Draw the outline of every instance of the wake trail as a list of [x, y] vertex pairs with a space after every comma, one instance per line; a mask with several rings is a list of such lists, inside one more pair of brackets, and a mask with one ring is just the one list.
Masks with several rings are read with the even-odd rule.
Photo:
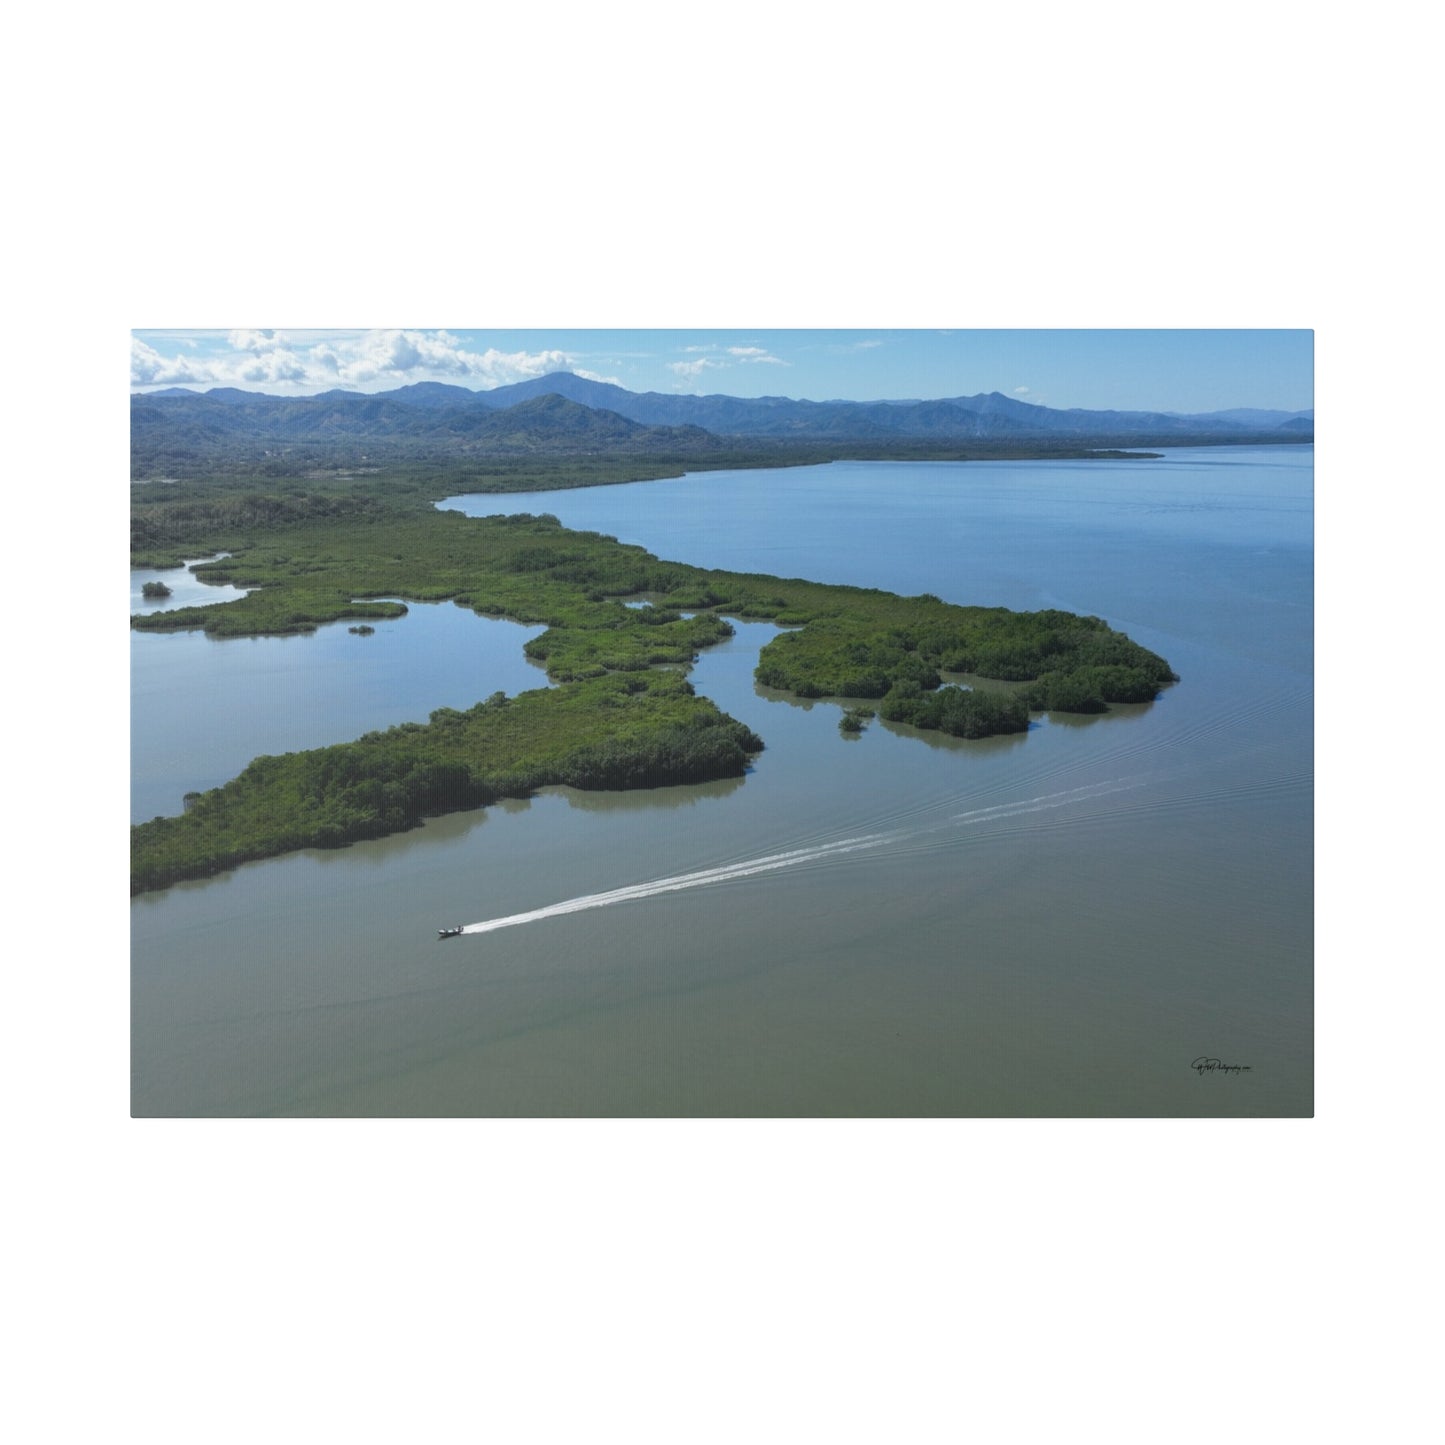
[[669, 893], [719, 885], [788, 868], [808, 865], [889, 844], [898, 844], [960, 825], [985, 824], [1023, 814], [1045, 811], [1141, 785], [1140, 781], [1116, 780], [962, 812], [931, 826], [867, 834], [790, 850], [578, 897], [531, 910], [466, 925], [461, 929], [464, 935], [477, 935], [615, 905], [642, 901]]
[[713, 885], [881, 845], [895, 835], [875, 834], [792, 851], [578, 897], [538, 909], [467, 925], [462, 930], [464, 934], [479, 934], [588, 910], [641, 900], [672, 892]]
[[998, 817], [1009, 817], [1025, 813], [1043, 811], [1140, 786], [1143, 780], [1114, 780], [1110, 782], [1090, 784], [1029, 799], [994, 805], [953, 815], [947, 822], [922, 831], [932, 831], [956, 823], [971, 823], [989, 821]]

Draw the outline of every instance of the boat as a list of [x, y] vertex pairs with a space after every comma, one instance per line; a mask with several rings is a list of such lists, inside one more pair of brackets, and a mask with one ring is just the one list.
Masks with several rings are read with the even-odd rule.
[[461, 935], [464, 931], [462, 926], [455, 926], [457, 927], [442, 928], [438, 930], [438, 935], [439, 939], [446, 939]]

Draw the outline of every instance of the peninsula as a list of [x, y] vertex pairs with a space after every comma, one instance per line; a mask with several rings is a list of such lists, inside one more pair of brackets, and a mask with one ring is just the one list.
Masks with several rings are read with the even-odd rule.
[[[466, 710], [438, 709], [426, 724], [408, 723], [343, 744], [256, 760], [225, 786], [188, 798], [186, 811], [132, 829], [132, 892], [142, 892], [302, 848], [333, 847], [414, 827], [428, 816], [477, 807], [559, 782], [581, 788], [647, 787], [741, 775], [764, 741], [694, 692], [684, 673], [701, 649], [731, 634], [729, 618], [770, 620], [784, 629], [759, 655], [758, 681], [800, 696], [872, 700], [883, 718], [968, 738], [1027, 730], [1030, 711], [1102, 712], [1112, 703], [1149, 701], [1175, 676], [1166, 662], [1093, 616], [961, 606], [940, 599], [691, 567], [596, 533], [567, 530], [550, 514], [474, 519], [436, 510], [434, 502], [457, 490], [457, 476], [419, 468], [358, 477], [333, 475], [256, 484], [255, 478], [133, 487], [132, 565], [166, 567], [202, 553], [230, 555], [194, 568], [201, 579], [253, 590], [233, 602], [135, 615], [134, 629], [202, 629], [215, 637], [299, 633], [335, 622], [361, 623], [403, 614], [406, 601], [451, 601], [484, 614], [547, 627], [525, 647], [555, 685], [510, 698], [498, 693]], [[972, 673], [1018, 684], [1005, 692], [978, 692], [945, 682], [946, 673]], [[511, 485], [546, 486], [547, 466], [506, 468]]]

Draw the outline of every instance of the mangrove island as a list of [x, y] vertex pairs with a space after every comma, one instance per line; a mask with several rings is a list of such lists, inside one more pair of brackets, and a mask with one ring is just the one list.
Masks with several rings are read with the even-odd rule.
[[[333, 746], [257, 759], [226, 785], [187, 798], [185, 812], [132, 827], [132, 892], [142, 892], [298, 849], [336, 846], [412, 828], [429, 816], [478, 807], [555, 783], [594, 789], [639, 788], [741, 776], [764, 740], [696, 693], [684, 674], [700, 651], [732, 634], [729, 618], [772, 621], [782, 630], [761, 650], [757, 682], [802, 697], [864, 702], [844, 715], [845, 731], [859, 731], [871, 715], [968, 739], [1027, 730], [1031, 711], [1102, 712], [1114, 703], [1147, 702], [1176, 677], [1166, 661], [1095, 618], [1053, 610], [1023, 613], [802, 580], [695, 568], [598, 533], [567, 530], [551, 514], [469, 518], [434, 506], [458, 487], [456, 475], [394, 474], [256, 483], [222, 481], [133, 488], [132, 565], [170, 568], [199, 552], [228, 554], [193, 568], [198, 579], [252, 589], [235, 601], [133, 615], [133, 629], [202, 629], [214, 638], [302, 633], [339, 621], [364, 634], [372, 621], [404, 615], [407, 601], [451, 601], [485, 615], [547, 628], [524, 646], [555, 685], [508, 697], [502, 694]], [[961, 672], [1017, 684], [1003, 691], [973, 691], [944, 678]], [[516, 487], [545, 485], [535, 465], [516, 471]]]

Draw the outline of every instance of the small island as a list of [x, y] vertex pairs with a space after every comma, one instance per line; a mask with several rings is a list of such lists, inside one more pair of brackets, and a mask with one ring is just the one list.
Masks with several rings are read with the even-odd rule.
[[[762, 649], [755, 675], [761, 684], [801, 697], [843, 700], [845, 733], [857, 735], [871, 716], [968, 739], [1028, 730], [1031, 711], [1104, 712], [1114, 703], [1148, 701], [1176, 677], [1165, 660], [1093, 617], [956, 605], [929, 594], [906, 598], [878, 590], [695, 568], [598, 533], [567, 530], [551, 514], [468, 518], [414, 498], [237, 495], [221, 488], [204, 501], [137, 508], [136, 527], [147, 554], [166, 558], [201, 543], [230, 555], [195, 568], [198, 578], [252, 589], [232, 602], [133, 615], [132, 628], [147, 630], [201, 629], [216, 638], [304, 633], [334, 622], [402, 616], [407, 602], [451, 600], [476, 612], [547, 628], [524, 645], [555, 686], [451, 709], [343, 744], [255, 760], [228, 784], [186, 799], [185, 812], [132, 828], [132, 892], [142, 892], [299, 849], [339, 846], [416, 827], [426, 817], [482, 806], [553, 784], [596, 789], [639, 788], [741, 776], [764, 740], [696, 693], [684, 674], [700, 650], [733, 634], [730, 618], [772, 621], [784, 629]], [[1017, 685], [987, 692], [947, 682], [945, 674], [973, 674]]]
[[165, 583], [153, 580], [145, 582], [142, 586], [142, 596], [147, 600], [160, 600], [172, 596], [172, 590]]

